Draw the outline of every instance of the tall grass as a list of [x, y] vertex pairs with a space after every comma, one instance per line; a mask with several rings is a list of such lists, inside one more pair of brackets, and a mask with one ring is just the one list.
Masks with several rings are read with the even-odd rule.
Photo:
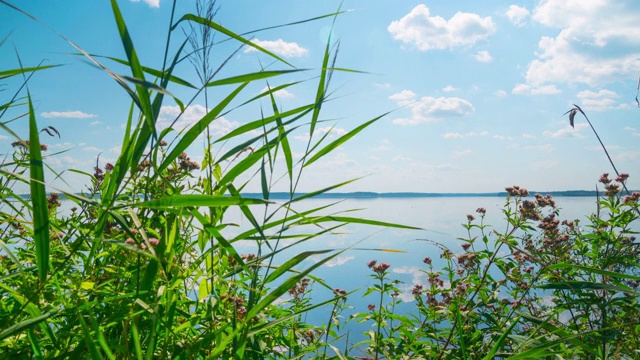
[[[550, 196], [537, 195], [529, 201], [527, 189], [510, 186], [503, 210], [506, 228], [500, 231], [483, 222], [487, 210], [480, 208], [465, 221], [459, 250], [435, 244], [447, 266], [434, 269], [432, 258], [425, 258], [423, 271], [429, 282], [413, 286], [415, 309], [410, 313], [398, 313], [399, 298], [398, 281], [392, 278], [392, 264], [374, 261], [368, 263], [374, 283], [364, 293], [373, 299], [368, 309], [343, 320], [353, 289], [335, 289], [313, 273], [347, 249], [298, 250], [307, 242], [320, 241], [348, 224], [410, 228], [335, 211], [331, 205], [305, 208], [305, 201], [353, 182], [349, 179], [301, 195], [298, 190], [304, 171], [386, 115], [368, 119], [335, 140], [315, 134], [331, 91], [332, 73], [351, 70], [337, 67], [337, 47], [328, 39], [314, 76], [316, 92], [306, 104], [290, 110], [281, 109], [274, 96], [278, 90], [298, 86], [303, 72], [275, 54], [251, 42], [247, 34], [239, 34], [217, 23], [215, 2], [197, 2], [196, 14], [176, 15], [174, 2], [160, 69], [143, 65], [117, 1], [112, 0], [110, 8], [126, 58], [92, 55], [58, 32], [71, 48], [118, 84], [130, 99], [120, 156], [113, 164], [97, 160], [94, 169], [74, 169], [89, 185], [83, 192], [56, 190], [48, 176], [61, 177], [48, 166], [46, 136], [63, 136], [55, 128], [39, 126], [28, 85], [43, 71], [56, 71], [55, 64], [0, 70], [0, 80], [15, 77], [23, 80], [0, 106], [0, 129], [13, 139], [14, 153], [6, 154], [0, 167], [0, 358], [185, 359], [269, 359], [292, 358], [337, 359], [422, 359], [637, 358], [640, 345], [638, 301], [640, 251], [634, 237], [638, 227], [638, 192], [621, 194], [628, 175], [621, 173], [613, 181], [605, 173], [600, 180], [605, 191], [597, 212], [581, 227], [579, 220], [560, 220], [560, 210]], [[219, 78], [220, 70], [233, 60], [234, 51], [216, 64], [210, 56], [214, 35], [255, 49], [274, 62], [271, 68]], [[185, 130], [158, 127], [158, 117], [163, 104], [174, 101], [182, 110], [173, 123], [199, 98], [205, 98], [207, 113]], [[215, 137], [209, 128], [225, 114], [264, 102], [269, 105], [253, 118], [223, 136]], [[337, 12], [278, 26], [295, 27], [313, 21], [334, 21], [342, 12]], [[0, 0], [1, 7], [37, 24], [42, 22], [4, 0]], [[186, 67], [195, 66], [200, 84], [195, 85], [177, 75]], [[326, 310], [326, 324], [306, 323], [305, 313]], [[348, 332], [354, 321], [371, 325], [363, 339]], [[292, 148], [291, 133], [309, 133], [302, 150]], [[253, 182], [259, 184], [262, 198], [249, 198], [242, 195]], [[250, 83], [264, 83], [268, 90], [257, 96], [247, 93]], [[285, 183], [288, 199], [274, 201], [272, 191]], [[28, 134], [20, 134], [12, 128], [14, 121], [28, 121]], [[332, 297], [313, 298], [312, 287], [328, 288]], [[61, 213], [61, 194], [75, 204], [69, 212]], [[188, 153], [201, 148], [205, 155], [202, 163], [195, 162]], [[251, 242], [253, 253], [240, 253], [240, 247]], [[120, 75], [111, 68], [124, 66], [130, 75]], [[569, 112], [571, 123], [578, 112], [585, 114], [577, 107]], [[30, 192], [25, 199], [16, 189], [27, 187]], [[173, 94], [191, 92], [190, 98], [180, 99]], [[321, 259], [309, 266], [310, 257]], [[215, 86], [217, 97], [207, 91]]]

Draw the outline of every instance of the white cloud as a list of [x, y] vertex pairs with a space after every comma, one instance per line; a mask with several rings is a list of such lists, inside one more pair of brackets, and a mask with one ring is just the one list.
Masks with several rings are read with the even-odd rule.
[[101, 150], [99, 148], [91, 146], [87, 147], [85, 147], [81, 150], [85, 151], [100, 152]]
[[494, 95], [498, 97], [505, 97], [507, 96], [507, 92], [503, 90], [498, 90], [494, 92]]
[[586, 110], [600, 111], [610, 109], [624, 108], [629, 106], [625, 104], [616, 105], [616, 100], [614, 99], [620, 97], [616, 92], [609, 90], [604, 89], [597, 92], [595, 92], [588, 90], [581, 91], [576, 95], [581, 101], [582, 107]]
[[[273, 40], [275, 41], [254, 39], [251, 42], [261, 47], [278, 55], [285, 57], [300, 57], [308, 54], [308, 50], [300, 46], [294, 42], [286, 42], [281, 39]], [[257, 51], [254, 47], [246, 46], [244, 52], [247, 53]]]
[[328, 261], [324, 264], [324, 266], [329, 267], [341, 266], [354, 259], [355, 259], [355, 256], [339, 256], [335, 258]]
[[493, 58], [489, 52], [484, 50], [482, 51], [480, 51], [475, 55], [474, 56], [475, 59], [480, 62], [487, 63], [491, 62], [493, 59]]
[[54, 111], [50, 112], [45, 112], [41, 113], [41, 116], [45, 118], [92, 118], [97, 116], [98, 115], [85, 113], [81, 111], [67, 111], [61, 112]]
[[639, 159], [640, 159], [640, 151], [626, 151], [628, 152], [623, 152], [618, 154], [612, 155], [613, 160], [618, 161], [625, 161], [623, 162], [630, 161], [628, 162], [635, 161]]
[[640, 137], [640, 132], [638, 132], [636, 128], [630, 127], [625, 127], [624, 130], [631, 132], [631, 135], [635, 137]]
[[530, 15], [530, 11], [526, 8], [515, 5], [510, 5], [508, 9], [505, 14], [513, 24], [519, 26], [523, 26], [525, 21]]
[[414, 102], [408, 103], [399, 100], [399, 105], [408, 105], [411, 109], [411, 118], [401, 118], [393, 119], [392, 123], [400, 125], [413, 125], [437, 121], [447, 118], [454, 117], [461, 117], [472, 113], [475, 109], [471, 103], [464, 99], [456, 97], [443, 97], [435, 98], [426, 96]]
[[458, 12], [451, 18], [447, 20], [439, 16], [431, 16], [429, 8], [423, 4], [414, 7], [411, 12], [400, 19], [392, 22], [386, 29], [392, 34], [393, 38], [416, 47], [419, 51], [426, 51], [436, 49], [445, 49], [468, 45], [473, 45], [480, 40], [484, 39], [495, 32], [495, 25], [490, 17], [481, 18], [478, 14]]
[[573, 129], [569, 124], [564, 128], [558, 130], [554, 132], [548, 130], [543, 132], [544, 137], [554, 138], [577, 137], [584, 137], [579, 133], [584, 129], [588, 128], [589, 125], [585, 123], [576, 123]]
[[512, 89], [512, 93], [518, 95], [552, 95], [557, 94], [561, 92], [555, 85], [545, 85], [533, 86], [525, 84], [518, 84]]
[[637, 20], [640, 16], [640, 8], [632, 1], [612, 3], [608, 0], [546, 0], [539, 3], [534, 9], [532, 18], [540, 24], [560, 30], [555, 37], [544, 36], [539, 40], [537, 58], [530, 63], [526, 75], [526, 83], [535, 87], [549, 83], [582, 83], [592, 86], [599, 86], [623, 79], [634, 78], [640, 71], [640, 24]]
[[467, 150], [458, 151], [454, 151], [451, 156], [452, 158], [456, 158], [461, 157], [468, 155], [472, 153], [472, 150], [467, 149]]
[[416, 94], [410, 90], [405, 89], [400, 92], [394, 94], [388, 97], [390, 99], [399, 103], [400, 105], [404, 105], [408, 103], [414, 98], [415, 98]]
[[487, 131], [483, 131], [479, 133], [475, 132], [469, 132], [462, 134], [464, 133], [453, 132], [442, 134], [440, 136], [446, 139], [459, 139], [467, 137], [484, 136], [490, 135]]
[[460, 89], [453, 87], [452, 85], [448, 85], [441, 90], [446, 93], [457, 91]]
[[[174, 129], [181, 130], [194, 124], [203, 118], [208, 113], [204, 106], [197, 104], [188, 106], [178, 120], [173, 126]], [[171, 125], [172, 122], [179, 116], [181, 111], [179, 106], [162, 106], [158, 118], [157, 125], [159, 129], [163, 129]], [[230, 121], [223, 117], [221, 117], [211, 121], [210, 128], [213, 134], [221, 136], [228, 133], [239, 124], [236, 122]]]
[[391, 86], [391, 84], [389, 83], [374, 83], [374, 86], [381, 88], [390, 88]]
[[537, 138], [533, 135], [528, 134], [524, 133], [526, 134], [522, 134], [522, 137], [526, 139], [535, 139]]
[[[273, 93], [274, 97], [282, 99], [286, 99], [295, 97], [294, 94], [293, 94], [289, 92], [285, 89], [281, 89]], [[267, 92], [269, 89], [268, 85], [267, 87], [263, 88], [260, 92], [261, 93]]]
[[98, 121], [94, 121], [90, 123], [92, 124], [90, 125], [94, 126], [102, 124], [102, 122]]
[[[159, 8], [160, 4], [160, 0], [142, 0], [150, 7], [155, 8]], [[133, 2], [140, 2], [140, 0], [130, 0]]]

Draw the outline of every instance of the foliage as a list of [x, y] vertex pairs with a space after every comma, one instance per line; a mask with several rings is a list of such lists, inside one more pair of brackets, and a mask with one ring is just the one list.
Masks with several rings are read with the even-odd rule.
[[[438, 270], [428, 256], [423, 262], [428, 284], [413, 284], [414, 311], [399, 314], [399, 281], [392, 279], [389, 262], [370, 261], [372, 285], [363, 292], [371, 304], [345, 319], [353, 291], [334, 289], [313, 272], [348, 248], [296, 252], [302, 243], [323, 237], [349, 223], [403, 227], [399, 225], [328, 212], [331, 206], [299, 210], [303, 201], [351, 182], [330, 185], [304, 195], [296, 193], [303, 171], [383, 117], [370, 119], [332, 142], [313, 136], [330, 93], [331, 73], [351, 70], [335, 67], [336, 58], [329, 39], [318, 68], [316, 92], [308, 104], [282, 112], [275, 100], [275, 91], [299, 84], [297, 79], [272, 88], [268, 82], [303, 73], [281, 58], [215, 22], [215, 2], [198, 2], [197, 13], [170, 19], [167, 43], [183, 38], [175, 53], [164, 53], [162, 70], [142, 65], [116, 0], [110, 4], [127, 59], [93, 56], [59, 33], [78, 53], [115, 81], [132, 98], [120, 156], [114, 164], [97, 161], [93, 170], [73, 169], [90, 184], [81, 194], [56, 190], [44, 176], [62, 177], [46, 165], [52, 155], [40, 136], [63, 136], [54, 127], [39, 128], [28, 86], [39, 71], [55, 71], [55, 66], [21, 67], [0, 71], [0, 79], [22, 76], [23, 82], [0, 107], [0, 129], [14, 139], [12, 152], [0, 164], [0, 358], [39, 358], [180, 359], [203, 358], [274, 359], [287, 358], [334, 359], [416, 359], [637, 358], [640, 346], [639, 273], [640, 255], [634, 234], [638, 231], [640, 193], [620, 193], [629, 175], [617, 173], [613, 182], [606, 173], [599, 179], [606, 192], [585, 225], [579, 220], [561, 220], [554, 198], [537, 194], [530, 200], [527, 189], [510, 186], [503, 210], [506, 228], [500, 231], [485, 222], [485, 208], [467, 216], [460, 250], [436, 244], [447, 266]], [[216, 65], [210, 56], [215, 34], [254, 48], [283, 68], [216, 78], [233, 54]], [[200, 96], [204, 96], [208, 113], [183, 132], [157, 126], [160, 107], [171, 100], [184, 110]], [[208, 128], [225, 113], [266, 100], [271, 109], [220, 138], [214, 138]], [[30, 129], [24, 138], [13, 130], [9, 110], [24, 113]], [[308, 131], [308, 141], [297, 161], [289, 137], [294, 131]], [[185, 51], [201, 82], [195, 86], [177, 75], [185, 64]], [[355, 322], [372, 325], [363, 338], [352, 341], [349, 326]], [[287, 182], [288, 200], [275, 202], [270, 195], [277, 183]], [[249, 83], [265, 81], [269, 90], [251, 98], [245, 90]], [[305, 314], [317, 310], [326, 311], [327, 323], [308, 324]], [[250, 182], [260, 183], [262, 198], [249, 198], [241, 195]], [[204, 137], [204, 162], [196, 163], [189, 154]], [[338, 12], [281, 26], [297, 26], [338, 16]], [[312, 295], [314, 287], [328, 288], [333, 296], [320, 299]], [[194, 92], [187, 102], [175, 97], [169, 89]], [[119, 75], [101, 60], [129, 69], [129, 76]], [[38, 20], [3, 0], [0, 6]], [[254, 253], [239, 253], [240, 244], [252, 243]], [[72, 210], [62, 212], [62, 197], [74, 203]], [[206, 89], [218, 87], [225, 94], [217, 98]], [[572, 124], [577, 113], [585, 114], [577, 107], [569, 112]], [[18, 188], [29, 188], [29, 198], [22, 198]], [[305, 267], [312, 255], [321, 261]], [[234, 212], [241, 214], [241, 221], [230, 216]]]

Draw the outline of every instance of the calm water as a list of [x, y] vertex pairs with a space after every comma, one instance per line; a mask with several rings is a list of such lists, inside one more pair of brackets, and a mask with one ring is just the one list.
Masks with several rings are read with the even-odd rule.
[[[401, 298], [404, 302], [398, 311], [411, 311], [413, 299], [410, 291], [417, 282], [426, 286], [426, 277], [418, 270], [426, 268], [422, 261], [427, 255], [433, 259], [434, 268], [439, 269], [445, 264], [440, 258], [440, 251], [432, 242], [446, 246], [456, 253], [462, 252], [458, 238], [467, 236], [466, 231], [461, 225], [467, 221], [466, 214], [474, 214], [479, 219], [475, 211], [479, 207], [487, 208], [485, 223], [491, 225], [493, 229], [503, 232], [507, 226], [502, 211], [506, 199], [498, 197], [444, 197], [440, 198], [401, 198], [347, 199], [338, 203], [329, 210], [325, 210], [324, 214], [357, 209], [362, 209], [355, 212], [348, 212], [340, 215], [364, 218], [419, 227], [424, 230], [410, 230], [358, 225], [349, 225], [339, 229], [339, 233], [326, 235], [296, 246], [290, 251], [283, 253], [276, 263], [281, 263], [297, 253], [309, 250], [353, 248], [335, 258], [313, 273], [327, 282], [331, 287], [344, 289], [348, 291], [359, 290], [348, 298], [348, 303], [351, 307], [344, 316], [357, 312], [366, 312], [368, 303], [378, 303], [373, 296], [363, 299], [364, 289], [372, 284], [371, 271], [366, 265], [370, 260], [386, 261], [391, 265], [391, 278], [400, 280]], [[556, 202], [561, 211], [560, 219], [581, 219], [585, 225], [587, 216], [596, 211], [595, 197], [557, 197]], [[361, 334], [369, 329], [371, 324], [350, 323], [350, 343], [364, 339]], [[298, 212], [340, 201], [335, 199], [316, 199], [300, 204], [295, 208]], [[308, 315], [307, 321], [318, 324], [326, 322], [331, 308], [325, 307]], [[239, 211], [230, 211], [228, 221], [240, 224], [239, 228], [228, 228], [237, 233], [249, 227], [248, 222], [241, 217]], [[331, 292], [318, 285], [313, 287], [312, 294], [314, 301], [321, 301], [332, 297]], [[241, 242], [236, 244], [239, 253], [244, 254], [256, 252], [253, 242]], [[299, 265], [298, 269], [306, 268], [319, 261], [320, 257], [312, 257]], [[383, 252], [370, 249], [393, 249], [401, 252]], [[310, 228], [298, 230], [302, 232], [311, 232]], [[233, 234], [227, 233], [227, 238], [231, 238]]]

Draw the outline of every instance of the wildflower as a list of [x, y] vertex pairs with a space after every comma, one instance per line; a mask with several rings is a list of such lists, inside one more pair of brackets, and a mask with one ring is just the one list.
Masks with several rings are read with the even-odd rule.
[[622, 173], [618, 175], [615, 180], [616, 182], [623, 183], [628, 179], [629, 175], [630, 174], [624, 173]]
[[147, 168], [151, 166], [151, 162], [148, 160], [144, 160], [138, 164], [137, 168], [139, 172], [141, 172], [145, 170]]
[[524, 197], [528, 196], [529, 194], [528, 190], [524, 188], [520, 188], [519, 186], [512, 186], [505, 188], [505, 189], [509, 195], [509, 196]]
[[105, 166], [105, 170], [108, 171], [112, 171], [114, 169], [114, 165], [110, 163], [107, 163]]
[[555, 202], [552, 198], [550, 194], [545, 195], [547, 196], [543, 196], [540, 194], [535, 194], [536, 202], [538, 206], [543, 207], [550, 206], [554, 208], [555, 208]]
[[465, 251], [469, 249], [471, 245], [470, 243], [463, 243], [461, 246]]
[[476, 209], [476, 213], [483, 215], [487, 214], [486, 213], [486, 209], [482, 207]]
[[626, 195], [623, 199], [623, 204], [628, 204], [637, 202], [640, 197], [640, 192], [638, 192], [636, 191], [629, 195]]
[[334, 296], [339, 297], [346, 297], [347, 291], [343, 289], [335, 288], [333, 290]]
[[154, 247], [158, 245], [160, 241], [158, 240], [160, 239], [154, 238], [149, 238], [149, 242], [153, 247], [154, 245]]
[[608, 178], [609, 174], [607, 173], [603, 173], [599, 179], [598, 181], [603, 184], [608, 184], [612, 181]]
[[102, 181], [104, 178], [104, 173], [102, 169], [97, 166], [95, 166], [94, 169], [94, 178], [97, 180]]
[[72, 212], [76, 212], [77, 211], [77, 207], [73, 206], [75, 207], [73, 207], [70, 209]]
[[419, 284], [416, 284], [412, 290], [412, 294], [415, 296], [419, 296], [421, 295], [423, 290], [423, 286]]
[[161, 140], [158, 145], [162, 147], [167, 146], [168, 143], [164, 140]]
[[519, 206], [519, 211], [524, 219], [535, 220], [540, 220], [541, 217], [536, 208], [536, 204], [533, 202], [528, 200], [524, 200]]
[[614, 196], [620, 192], [620, 186], [617, 184], [606, 184], [605, 187], [605, 195], [608, 196]]
[[127, 238], [125, 241], [126, 244], [131, 245], [135, 245], [135, 241], [131, 238]]
[[383, 263], [378, 264], [373, 267], [373, 271], [379, 274], [381, 274], [385, 272], [390, 266], [391, 265], [385, 262], [381, 262]]
[[467, 214], [467, 218], [468, 222], [471, 222], [476, 219], [475, 218], [473, 215], [469, 214]]
[[50, 209], [61, 206], [62, 205], [60, 201], [59, 202], [60, 194], [56, 193], [51, 193], [47, 199], [48, 204], [48, 208]]
[[368, 262], [367, 266], [370, 268], [371, 268], [378, 262], [375, 260], [370, 260], [372, 261]]
[[369, 311], [374, 311], [376, 307], [374, 304], [369, 304], [367, 308], [368, 308]]
[[432, 263], [432, 259], [430, 257], [426, 257], [423, 259], [423, 263], [428, 264], [426, 265], [431, 265]]

